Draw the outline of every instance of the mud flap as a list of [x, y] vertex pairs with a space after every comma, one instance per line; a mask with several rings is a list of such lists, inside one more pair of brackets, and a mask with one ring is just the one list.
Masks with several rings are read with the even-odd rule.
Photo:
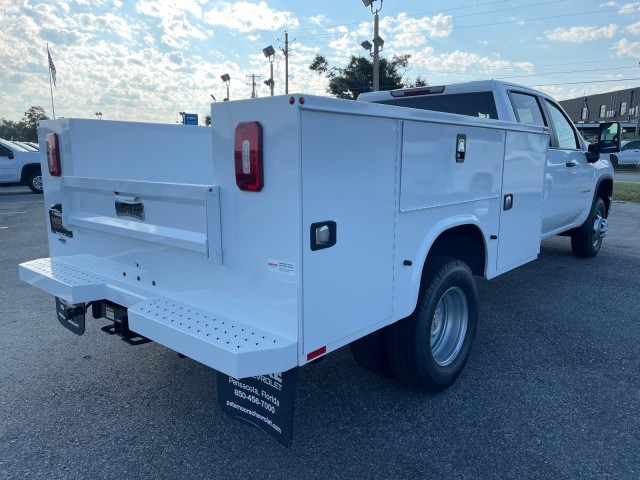
[[82, 335], [85, 330], [85, 316], [87, 308], [84, 303], [74, 304], [68, 302], [57, 297], [56, 298], [56, 316], [59, 322], [67, 329], [78, 335]]
[[219, 404], [223, 411], [260, 429], [271, 436], [284, 447], [288, 448], [292, 445], [293, 431], [293, 416], [296, 376], [296, 367], [286, 372], [238, 379], [231, 377], [220, 372], [217, 373], [217, 392]]

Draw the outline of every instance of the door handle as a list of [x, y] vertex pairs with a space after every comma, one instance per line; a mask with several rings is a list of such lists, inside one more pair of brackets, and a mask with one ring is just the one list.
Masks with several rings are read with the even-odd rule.
[[574, 167], [578, 165], [578, 162], [576, 160], [572, 160], [572, 161], [565, 163], [566, 167]]
[[326, 221], [324, 222], [318, 222], [311, 224], [310, 230], [311, 250], [314, 251], [329, 248], [335, 245], [337, 241], [337, 225], [335, 221]]

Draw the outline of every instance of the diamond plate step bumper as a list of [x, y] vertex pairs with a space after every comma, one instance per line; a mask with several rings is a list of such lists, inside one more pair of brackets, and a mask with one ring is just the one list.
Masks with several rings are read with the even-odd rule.
[[[127, 266], [90, 255], [78, 255], [68, 257], [46, 258], [20, 264], [20, 279], [44, 291], [73, 303], [78, 303], [106, 299], [119, 303], [125, 290], [130, 303], [128, 310], [129, 329], [139, 334], [228, 375], [239, 378], [285, 371], [297, 366], [297, 342], [270, 332], [258, 329], [205, 309], [163, 296], [160, 290], [148, 291], [135, 280], [122, 275]], [[223, 310], [229, 313], [229, 305], [225, 305]]]

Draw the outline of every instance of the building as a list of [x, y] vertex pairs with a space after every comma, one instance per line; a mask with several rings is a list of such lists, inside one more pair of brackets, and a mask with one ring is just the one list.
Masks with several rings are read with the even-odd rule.
[[640, 120], [640, 88], [633, 88], [585, 96], [559, 102], [583, 135], [589, 140], [594, 134], [597, 138], [598, 123], [610, 121], [619, 121], [625, 133], [624, 138], [635, 136]]
[[574, 123], [587, 123], [594, 122], [598, 123], [608, 121], [632, 122], [637, 121], [640, 113], [640, 88], [633, 88], [598, 94], [590, 95], [562, 101], [559, 102], [571, 118]]

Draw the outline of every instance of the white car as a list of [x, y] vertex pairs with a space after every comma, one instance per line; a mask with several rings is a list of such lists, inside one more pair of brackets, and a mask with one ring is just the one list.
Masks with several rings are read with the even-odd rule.
[[0, 184], [6, 184], [21, 183], [26, 185], [35, 193], [43, 193], [39, 151], [33, 147], [19, 142], [0, 139]]
[[632, 141], [622, 141], [621, 151], [610, 155], [612, 166], [615, 168], [619, 166], [631, 166], [635, 167], [640, 166], [640, 140], [634, 140]]

